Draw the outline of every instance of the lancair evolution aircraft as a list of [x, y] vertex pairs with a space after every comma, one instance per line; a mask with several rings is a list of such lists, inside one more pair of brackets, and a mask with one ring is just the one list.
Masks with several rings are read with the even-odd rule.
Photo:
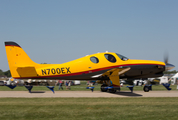
[[[104, 92], [108, 90], [104, 88], [112, 85], [112, 89], [110, 89], [110, 92], [116, 92], [116, 90], [120, 90], [120, 79], [128, 79], [149, 78], [159, 77], [162, 76], [164, 71], [167, 70], [174, 68], [174, 66], [170, 64], [158, 61], [144, 60], [132, 60], [119, 54], [111, 52], [95, 53], [97, 54], [88, 55], [84, 57], [68, 62], [61, 64], [38, 64], [32, 61], [22, 48], [16, 43], [14, 42], [5, 42], [5, 45], [8, 62], [12, 77], [16, 79], [47, 79], [54, 80], [58, 79], [67, 80], [100, 80], [101, 86], [101, 91], [103, 91]], [[148, 87], [144, 87], [144, 91], [149, 91]]]

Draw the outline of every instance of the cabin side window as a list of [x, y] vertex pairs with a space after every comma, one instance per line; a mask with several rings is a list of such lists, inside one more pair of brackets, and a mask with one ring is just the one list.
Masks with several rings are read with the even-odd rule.
[[93, 57], [90, 58], [90, 60], [94, 63], [98, 63], [99, 61], [99, 59], [98, 58], [93, 56]]
[[110, 54], [106, 54], [104, 55], [106, 59], [110, 62], [115, 63], [116, 62], [116, 58], [112, 55]]

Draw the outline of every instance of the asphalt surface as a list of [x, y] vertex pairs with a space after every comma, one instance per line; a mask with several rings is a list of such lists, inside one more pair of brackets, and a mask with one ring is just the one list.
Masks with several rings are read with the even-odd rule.
[[41, 98], [41, 97], [45, 98], [66, 97], [72, 97], [76, 98], [83, 97], [178, 97], [178, 91], [152, 91], [148, 92], [140, 91], [135, 91], [132, 93], [128, 91], [124, 91], [113, 93], [106, 92], [94, 91], [95, 92], [87, 91], [55, 91], [55, 93], [54, 93], [50, 91], [33, 91], [30, 93], [27, 91], [0, 91], [0, 98], [10, 98], [8, 97], [13, 98]]

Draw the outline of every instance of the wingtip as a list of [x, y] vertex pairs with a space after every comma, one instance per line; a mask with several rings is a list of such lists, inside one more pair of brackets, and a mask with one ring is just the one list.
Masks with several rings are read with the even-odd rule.
[[21, 46], [16, 43], [12, 41], [6, 41], [5, 44], [5, 46], [15, 46], [19, 47]]

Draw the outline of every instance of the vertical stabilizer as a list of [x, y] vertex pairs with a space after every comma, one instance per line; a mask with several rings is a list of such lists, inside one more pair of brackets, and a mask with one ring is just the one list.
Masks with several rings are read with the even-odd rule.
[[34, 62], [33, 62], [25, 52], [17, 43], [9, 41], [10, 42], [5, 42], [5, 46], [7, 57], [8, 62], [12, 77], [16, 78], [21, 77], [18, 72], [18, 68], [29, 67], [36, 67], [34, 66], [38, 64]]

